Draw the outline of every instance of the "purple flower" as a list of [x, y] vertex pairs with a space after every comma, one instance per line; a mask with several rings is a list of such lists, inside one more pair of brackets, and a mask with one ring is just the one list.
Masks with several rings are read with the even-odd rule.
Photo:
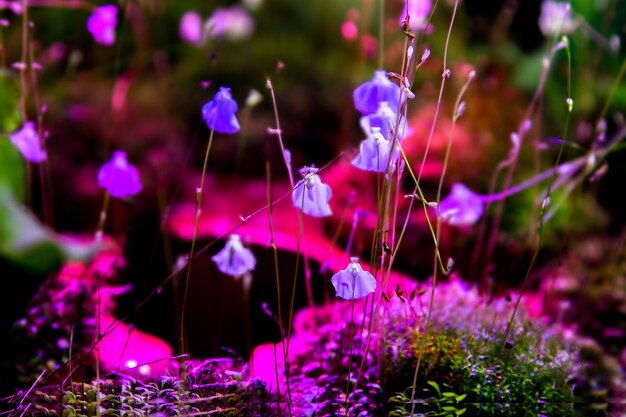
[[541, 11], [538, 24], [541, 31], [546, 37], [554, 36], [558, 36], [562, 34], [570, 34], [575, 30], [577, 25], [576, 21], [571, 18], [571, 6], [569, 2], [560, 2], [549, 0], [547, 0], [542, 3]]
[[87, 27], [96, 42], [107, 46], [112, 45], [115, 41], [115, 30], [117, 23], [117, 7], [114, 5], [102, 5], [104, 6], [97, 7], [89, 17], [87, 23]]
[[9, 136], [10, 141], [16, 146], [26, 160], [35, 163], [39, 163], [47, 159], [46, 151], [41, 147], [41, 140], [35, 128], [35, 123], [28, 121], [24, 123], [22, 128]]
[[338, 297], [348, 300], [352, 300], [361, 298], [375, 291], [376, 287], [376, 281], [374, 277], [371, 273], [364, 271], [358, 261], [358, 257], [351, 257], [351, 262], [345, 269], [334, 274], [331, 281], [336, 291]]
[[332, 191], [328, 185], [322, 183], [320, 177], [317, 175], [318, 169], [314, 167], [304, 167], [299, 171], [303, 178], [297, 184], [293, 192], [292, 197], [293, 205], [301, 210], [306, 214], [316, 217], [323, 217], [332, 215], [332, 211], [329, 206], [328, 203], [332, 195]]
[[482, 216], [484, 209], [483, 204], [483, 200], [480, 195], [476, 194], [464, 185], [460, 183], [455, 183], [452, 187], [450, 193], [447, 197], [440, 201], [439, 206], [439, 212], [443, 221], [456, 226], [469, 226], [475, 224]]
[[[385, 139], [390, 140], [394, 139], [394, 130], [396, 126], [397, 118], [397, 113], [393, 111], [388, 102], [382, 101], [379, 105], [378, 110], [374, 113], [361, 117], [360, 121], [360, 125], [366, 135], [369, 135], [375, 127], [379, 128], [381, 133]], [[403, 140], [407, 133], [407, 122], [405, 117], [401, 114], [398, 129], [397, 139]]]
[[430, 14], [432, 10], [432, 0], [408, 0], [404, 1], [403, 0], [404, 6], [401, 16], [400, 14], [400, 22], [401, 24], [408, 14], [409, 17], [409, 25], [412, 30], [417, 31], [421, 31], [425, 29]]
[[253, 271], [256, 265], [256, 260], [252, 252], [248, 249], [244, 247], [239, 236], [234, 234], [229, 237], [224, 248], [211, 258], [216, 264], [219, 270], [223, 273], [235, 277], [243, 276], [246, 272]]
[[237, 104], [230, 94], [230, 88], [220, 87], [219, 91], [215, 95], [214, 99], [205, 104], [202, 109], [202, 115], [209, 128], [219, 133], [230, 134], [236, 133], [240, 130], [240, 126], [235, 114], [238, 108]]
[[179, 30], [179, 35], [181, 39], [187, 42], [192, 43], [199, 43], [202, 38], [202, 19], [199, 13], [193, 10], [185, 13], [182, 17], [180, 21]]
[[[386, 71], [382, 70], [377, 70], [371, 80], [362, 84], [355, 89], [353, 95], [355, 106], [360, 112], [366, 115], [376, 113], [379, 108], [381, 102], [386, 102], [393, 106], [398, 105], [400, 98], [400, 87], [392, 82], [387, 78]], [[404, 96], [402, 100], [404, 101]]]
[[360, 144], [359, 154], [352, 161], [352, 165], [363, 170], [373, 172], [385, 172], [389, 163], [391, 164], [392, 173], [395, 169], [396, 161], [398, 154], [397, 149], [391, 162], [389, 160], [391, 149], [393, 142], [388, 140], [383, 137], [378, 127], [373, 127], [369, 136], [364, 140]]
[[128, 162], [126, 153], [122, 151], [115, 151], [111, 160], [103, 165], [99, 171], [98, 176], [98, 181], [100, 186], [108, 191], [112, 197], [123, 198], [135, 195], [141, 191], [142, 187], [139, 176], [138, 170]]

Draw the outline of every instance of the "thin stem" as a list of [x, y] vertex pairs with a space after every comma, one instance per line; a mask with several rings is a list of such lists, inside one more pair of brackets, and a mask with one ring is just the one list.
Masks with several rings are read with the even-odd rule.
[[[187, 262], [187, 266], [185, 282], [183, 293], [183, 301], [181, 307], [180, 330], [180, 343], [181, 353], [186, 353], [185, 332], [185, 312], [188, 295], [189, 284], [191, 275], [192, 265], [194, 254], [198, 228], [202, 204], [202, 196], [205, 178], [210, 151], [214, 135], [214, 129], [211, 129], [208, 143], [205, 155], [201, 177], [200, 187], [196, 189], [196, 214], [190, 252]], [[185, 373], [185, 366], [181, 367]]]
[[379, 0], [379, 19], [378, 26], [379, 24], [378, 49], [378, 60], [379, 68], [384, 68], [384, 42], [385, 36], [384, 38], [385, 30], [384, 31], [385, 23], [385, 0]]
[[[502, 169], [507, 168], [503, 182], [502, 191], [506, 192], [510, 187], [517, 164], [523, 140], [530, 128], [529, 124], [533, 113], [541, 98], [543, 93], [551, 65], [555, 55], [561, 48], [563, 44], [559, 43], [552, 48], [549, 56], [544, 58], [542, 65], [543, 66], [538, 85], [532, 99], [518, 128], [518, 131], [514, 133], [516, 142], [513, 146], [507, 159], [499, 164], [491, 180], [489, 194], [494, 194], [498, 176]], [[487, 244], [484, 254], [485, 263], [482, 270], [481, 276], [483, 281], [487, 279], [488, 261], [491, 257], [495, 249], [496, 239], [503, 213], [504, 207], [504, 203], [501, 199], [496, 206]], [[483, 235], [479, 236], [479, 242], [476, 246], [475, 258], [478, 259], [478, 252], [482, 246]], [[481, 228], [481, 232], [486, 231], [486, 226]], [[488, 212], [489, 208], [487, 206], [484, 210]]]
[[545, 196], [541, 205], [539, 216], [538, 240], [537, 245], [532, 258], [527, 269], [514, 309], [508, 322], [501, 348], [504, 348], [513, 326], [516, 314], [518, 310], [531, 273], [537, 261], [538, 257], [543, 241], [543, 235], [544, 215], [546, 208], [549, 204], [549, 200], [553, 185], [557, 177], [558, 166], [562, 157], [567, 140], [573, 105], [573, 101], [571, 97], [571, 55], [568, 41], [564, 43], [568, 60], [567, 75], [567, 96], [566, 100], [567, 110], [567, 114], [563, 130], [563, 141], [560, 146], [558, 154], [554, 164], [553, 175], [548, 185]]
[[[276, 281], [277, 303], [279, 329], [282, 347], [283, 359], [288, 397], [288, 405], [289, 413], [291, 416], [291, 393], [289, 381], [289, 367], [287, 353], [285, 328], [282, 315], [281, 286], [279, 269], [278, 250], [275, 242], [272, 210], [273, 206], [271, 188], [271, 172], [270, 161], [268, 157], [265, 163], [265, 168], [267, 181], [266, 192], [268, 204], [268, 218], [270, 233], [270, 243], [272, 248], [274, 264], [274, 269]], [[275, 352], [275, 361], [277, 388], [277, 393], [280, 394], [278, 368]], [[274, 343], [274, 352], [276, 349]]]
[[110, 200], [110, 193], [106, 190], [104, 197], [103, 204], [100, 212], [99, 219], [96, 229], [95, 234], [95, 238], [97, 242], [102, 240], [104, 228], [107, 217], [107, 212]]
[[275, 134], [277, 137], [283, 158], [289, 177], [290, 185], [293, 190], [294, 186], [294, 181], [292, 172], [291, 167], [290, 159], [284, 146], [282, 138], [282, 131], [280, 125], [276, 100], [274, 91], [273, 86], [269, 77], [268, 77], [266, 82], [266, 86], [270, 93], [272, 99], [272, 103], [274, 112], [275, 122], [276, 128], [271, 130], [271, 133]]

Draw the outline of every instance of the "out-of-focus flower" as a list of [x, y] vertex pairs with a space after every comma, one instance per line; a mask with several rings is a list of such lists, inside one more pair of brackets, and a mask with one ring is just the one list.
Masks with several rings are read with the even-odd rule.
[[366, 115], [376, 113], [379, 108], [381, 102], [393, 103], [393, 105], [399, 103], [400, 97], [400, 87], [387, 78], [386, 71], [382, 70], [377, 70], [371, 80], [362, 84], [355, 89], [353, 95], [355, 106], [360, 112]]
[[352, 257], [351, 262], [345, 269], [334, 274], [331, 281], [336, 291], [338, 297], [348, 300], [352, 300], [362, 298], [375, 291], [376, 287], [376, 280], [372, 274], [363, 270], [356, 257]]
[[103, 165], [100, 170], [98, 176], [98, 181], [100, 186], [108, 191], [112, 197], [123, 198], [135, 195], [141, 191], [142, 186], [137, 168], [130, 164], [127, 159], [126, 153], [122, 151], [115, 151], [111, 160]]
[[360, 144], [359, 154], [352, 161], [352, 165], [362, 170], [374, 172], [385, 172], [389, 162], [392, 167], [392, 173], [395, 169], [395, 156], [397, 156], [397, 147], [393, 160], [389, 161], [390, 152], [393, 142], [388, 140], [383, 137], [378, 127], [373, 127], [369, 136], [364, 140]]
[[198, 43], [202, 40], [202, 36], [203, 26], [202, 18], [199, 13], [193, 10], [189, 10], [181, 18], [179, 26], [179, 35], [182, 40], [191, 43]]
[[344, 39], [349, 40], [353, 40], [357, 38], [358, 34], [358, 28], [355, 22], [352, 20], [347, 19], [342, 23], [341, 28], [341, 34]]
[[24, 123], [22, 128], [9, 136], [9, 138], [13, 145], [18, 148], [22, 155], [28, 162], [39, 163], [47, 159], [47, 155], [41, 144], [41, 140], [33, 122], [28, 121]]
[[408, 14], [409, 17], [409, 27], [415, 31], [423, 31], [426, 27], [429, 16], [432, 11], [432, 0], [403, 0], [404, 6], [399, 20], [401, 24], [406, 18]]
[[[397, 114], [391, 108], [389, 103], [383, 101], [379, 105], [378, 110], [374, 113], [361, 117], [360, 121], [360, 125], [366, 135], [371, 133], [373, 128], [379, 128], [381, 133], [386, 140], [393, 140], [394, 136], [394, 131], [397, 120]], [[405, 117], [401, 114], [398, 129], [398, 134], [396, 138], [401, 141], [407, 135], [407, 122]]]
[[332, 211], [329, 206], [328, 202], [332, 196], [332, 192], [329, 186], [323, 183], [317, 173], [319, 168], [311, 167], [304, 167], [299, 171], [303, 178], [298, 182], [292, 194], [292, 200], [295, 207], [299, 208], [306, 214], [316, 217], [323, 217], [332, 215]]
[[456, 183], [452, 185], [450, 193], [447, 197], [440, 201], [439, 206], [439, 211], [442, 220], [452, 225], [459, 226], [467, 226], [475, 224], [482, 216], [484, 210], [483, 201], [480, 195], [476, 194], [464, 185], [460, 183]]
[[568, 2], [559, 2], [551, 0], [547, 0], [542, 3], [541, 12], [539, 18], [539, 27], [541, 31], [546, 37], [557, 36], [564, 34], [571, 34], [576, 28], [577, 24], [571, 15], [571, 4]]
[[254, 20], [244, 8], [236, 6], [229, 8], [219, 8], [215, 10], [209, 19], [205, 22], [205, 37], [209, 39], [221, 37], [231, 40], [240, 40], [245, 39], [251, 36], [254, 30], [255, 26]]
[[87, 27], [96, 42], [107, 46], [112, 45], [115, 41], [115, 31], [117, 23], [117, 7], [114, 5], [102, 5], [104, 6], [97, 7], [87, 20]]
[[239, 277], [250, 271], [254, 270], [256, 264], [256, 260], [251, 250], [244, 247], [239, 236], [235, 234], [229, 236], [229, 238], [224, 248], [211, 258], [222, 273], [235, 277]]
[[215, 95], [214, 99], [205, 104], [202, 109], [202, 115], [209, 128], [219, 133], [230, 134], [236, 133], [240, 130], [240, 126], [235, 114], [238, 108], [237, 104], [231, 95], [230, 88], [220, 87], [219, 91]]

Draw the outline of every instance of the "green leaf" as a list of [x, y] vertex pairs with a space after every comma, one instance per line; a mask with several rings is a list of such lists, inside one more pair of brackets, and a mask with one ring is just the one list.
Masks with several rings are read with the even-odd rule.
[[438, 384], [434, 381], [427, 381], [427, 384], [434, 388], [438, 395], [439, 396], [441, 396], [441, 392]]
[[459, 402], [460, 402], [464, 399], [466, 398], [467, 394], [461, 394], [456, 397], [456, 401]]
[[0, 133], [12, 132], [18, 129], [21, 124], [21, 117], [19, 109], [19, 101], [20, 97], [19, 86], [17, 78], [6, 71], [0, 70]]
[[40, 223], [37, 218], [17, 203], [6, 187], [0, 184], [0, 255], [28, 270], [40, 273], [49, 273], [58, 269], [62, 263], [69, 259], [80, 260], [87, 260], [101, 249], [100, 245], [93, 243], [80, 243], [71, 241], [56, 234]]
[[0, 136], [0, 187], [5, 187], [18, 202], [23, 202], [25, 198], [26, 177], [25, 162], [17, 148], [11, 143], [7, 137]]

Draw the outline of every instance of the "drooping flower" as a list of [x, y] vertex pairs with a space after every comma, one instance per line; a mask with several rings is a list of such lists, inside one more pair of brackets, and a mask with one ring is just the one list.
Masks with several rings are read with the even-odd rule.
[[219, 270], [223, 273], [235, 277], [243, 276], [246, 272], [253, 271], [256, 265], [256, 260], [251, 250], [244, 247], [239, 236], [235, 234], [229, 236], [229, 238], [224, 248], [211, 258], [216, 264]]
[[100, 186], [108, 191], [111, 196], [118, 198], [124, 198], [135, 195], [141, 191], [142, 186], [137, 168], [130, 164], [127, 159], [126, 153], [122, 151], [115, 151], [110, 161], [105, 163], [98, 172], [98, 181]]
[[205, 24], [205, 34], [208, 39], [222, 37], [231, 40], [240, 40], [248, 38], [253, 33], [255, 25], [253, 19], [247, 11], [241, 7], [236, 6], [229, 8], [217, 8]]
[[439, 211], [442, 220], [451, 225], [460, 226], [469, 226], [474, 224], [482, 217], [484, 209], [483, 200], [480, 195], [476, 194], [464, 185], [460, 183], [454, 183], [451, 188], [450, 194], [439, 203]]
[[317, 173], [319, 168], [311, 167], [304, 167], [299, 171], [303, 178], [298, 182], [292, 194], [292, 200], [294, 206], [301, 209], [304, 213], [314, 217], [323, 217], [332, 215], [332, 211], [328, 203], [332, 195], [332, 191], [328, 185], [322, 183], [321, 179]]
[[426, 27], [429, 16], [432, 10], [432, 0], [403, 0], [404, 6], [399, 20], [401, 24], [406, 18], [408, 14], [409, 17], [409, 27], [415, 31], [423, 31]]
[[[386, 140], [393, 140], [394, 136], [394, 130], [396, 126], [397, 118], [397, 114], [390, 106], [388, 102], [383, 101], [379, 105], [378, 110], [374, 113], [360, 117], [360, 125], [366, 135], [371, 133], [373, 128], [379, 128], [381, 133]], [[397, 139], [403, 140], [407, 133], [407, 122], [405, 117], [401, 114], [398, 129]]]
[[181, 18], [179, 26], [179, 35], [182, 40], [191, 43], [198, 43], [202, 40], [202, 36], [203, 26], [202, 18], [199, 13], [193, 10], [189, 10]]
[[364, 140], [360, 144], [359, 154], [352, 160], [352, 165], [363, 170], [373, 172], [385, 172], [390, 162], [392, 167], [392, 173], [395, 169], [395, 162], [398, 153], [397, 148], [393, 160], [389, 161], [389, 158], [393, 142], [388, 140], [383, 137], [378, 127], [373, 127], [369, 136]]
[[9, 138], [13, 145], [18, 148], [22, 155], [28, 162], [39, 163], [47, 159], [47, 154], [42, 147], [41, 140], [33, 122], [28, 121], [24, 123], [22, 128], [9, 136]]
[[202, 115], [209, 128], [219, 133], [230, 134], [237, 133], [240, 129], [239, 123], [235, 114], [238, 108], [236, 101], [231, 97], [230, 88], [224, 87], [220, 87], [214, 98], [203, 106], [202, 111]]
[[334, 274], [331, 281], [336, 291], [338, 297], [348, 300], [352, 300], [362, 298], [375, 291], [376, 287], [376, 281], [373, 275], [362, 268], [358, 261], [358, 257], [351, 257], [351, 262], [345, 269]]
[[541, 31], [546, 37], [557, 36], [564, 34], [571, 34], [576, 28], [577, 24], [571, 15], [571, 6], [569, 2], [559, 2], [551, 0], [547, 0], [542, 3], [541, 12], [539, 18], [539, 27]]
[[109, 46], [115, 42], [115, 31], [117, 23], [117, 7], [114, 5], [102, 5], [104, 6], [97, 7], [87, 20], [87, 26], [88, 30], [92, 35], [97, 43]]
[[400, 87], [388, 79], [386, 71], [382, 70], [376, 70], [373, 79], [364, 83], [354, 89], [353, 96], [355, 106], [360, 112], [366, 115], [376, 113], [379, 108], [381, 102], [392, 103], [393, 106], [400, 102]]

